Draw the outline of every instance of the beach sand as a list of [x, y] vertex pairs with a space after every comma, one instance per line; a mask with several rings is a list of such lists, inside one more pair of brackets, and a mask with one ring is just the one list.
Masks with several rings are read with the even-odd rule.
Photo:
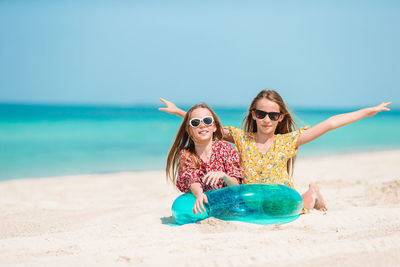
[[329, 212], [312, 211], [289, 224], [264, 226], [239, 222], [228, 222], [210, 218], [199, 223], [181, 226], [171, 226], [171, 204], [180, 193], [166, 182], [164, 172], [160, 171], [31, 179], [16, 180], [0, 182], [0, 266], [7, 266], [114, 266], [295, 266], [400, 266], [400, 150], [308, 158], [298, 158], [294, 175], [295, 188], [300, 192], [305, 192], [310, 181], [316, 181], [328, 204]]

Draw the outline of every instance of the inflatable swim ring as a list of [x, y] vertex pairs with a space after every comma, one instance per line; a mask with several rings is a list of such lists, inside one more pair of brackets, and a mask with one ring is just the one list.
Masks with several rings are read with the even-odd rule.
[[224, 220], [237, 221], [241, 221], [265, 225], [279, 223], [283, 224], [293, 221], [299, 217], [303, 206], [302, 199], [298, 192], [291, 188], [283, 185], [271, 184], [247, 184], [235, 186], [227, 187], [221, 189], [206, 191], [205, 193], [208, 199], [208, 204], [204, 203], [206, 212], [194, 214], [192, 210], [196, 199], [193, 194], [189, 193], [184, 194], [176, 198], [172, 206], [172, 216], [178, 224], [194, 223], [209, 217], [213, 217]]

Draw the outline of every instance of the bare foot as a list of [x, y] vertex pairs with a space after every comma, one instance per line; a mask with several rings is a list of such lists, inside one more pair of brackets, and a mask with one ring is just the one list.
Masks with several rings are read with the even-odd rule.
[[321, 211], [327, 211], [327, 208], [326, 203], [319, 190], [318, 186], [314, 183], [310, 183], [309, 188], [311, 191], [315, 193], [315, 203], [314, 208]]

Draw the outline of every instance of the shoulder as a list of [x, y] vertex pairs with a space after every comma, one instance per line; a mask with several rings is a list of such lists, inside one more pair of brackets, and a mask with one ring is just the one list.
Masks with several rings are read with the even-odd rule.
[[287, 133], [281, 134], [279, 134], [275, 135], [279, 138], [284, 139], [289, 137], [294, 136], [296, 135], [298, 131], [296, 130], [294, 131], [292, 131]]
[[302, 127], [299, 129], [283, 134], [278, 134], [276, 135], [276, 139], [279, 140], [286, 142], [297, 142], [298, 137], [300, 136], [302, 132], [303, 132], [310, 127], [308, 126], [304, 127]]
[[302, 127], [299, 129], [289, 132], [290, 133], [280, 134], [280, 136], [282, 136], [283, 138], [287, 138], [296, 137], [300, 135], [300, 134], [310, 127], [309, 124], [308, 126]]
[[180, 152], [180, 157], [184, 157], [189, 155], [191, 153], [186, 149], [181, 149]]
[[236, 139], [238, 139], [244, 141], [248, 141], [253, 135], [254, 137], [254, 133], [249, 132], [245, 132], [243, 129], [235, 128], [237, 127], [228, 126], [230, 127], [225, 127], [225, 129], [229, 130], [230, 134]]
[[223, 128], [226, 129], [231, 133], [231, 135], [235, 136], [233, 135], [243, 134], [244, 131], [241, 129], [231, 126], [228, 126], [226, 127]]
[[200, 167], [200, 163], [196, 154], [193, 153], [186, 149], [181, 149], [179, 159], [179, 166], [183, 171], [190, 169], [196, 169]]
[[181, 164], [183, 163], [187, 164], [192, 162], [193, 160], [190, 152], [186, 149], [181, 149], [180, 151], [179, 158], [181, 162]]

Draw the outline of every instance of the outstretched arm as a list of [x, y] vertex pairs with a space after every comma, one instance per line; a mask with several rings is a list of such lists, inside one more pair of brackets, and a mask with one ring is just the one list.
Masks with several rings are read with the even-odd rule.
[[364, 118], [373, 116], [382, 111], [389, 111], [390, 109], [386, 107], [392, 103], [387, 101], [387, 103], [383, 103], [377, 106], [363, 109], [348, 113], [341, 114], [333, 116], [322, 122], [304, 131], [299, 137], [297, 142], [296, 147], [298, 147], [312, 141], [321, 136], [327, 132], [346, 125], [355, 122]]

